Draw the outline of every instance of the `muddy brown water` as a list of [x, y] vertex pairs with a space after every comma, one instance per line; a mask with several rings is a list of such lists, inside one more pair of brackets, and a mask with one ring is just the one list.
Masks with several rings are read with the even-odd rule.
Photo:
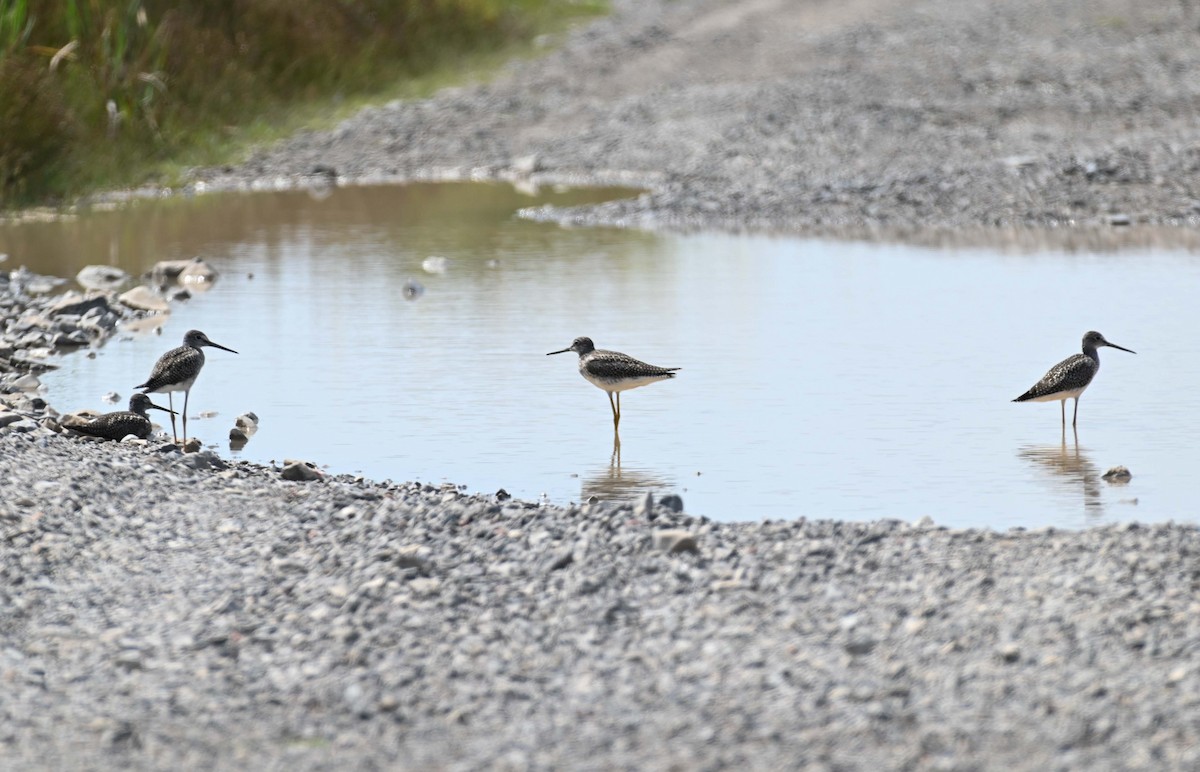
[[[194, 327], [241, 354], [212, 351], [190, 401], [193, 433], [225, 454], [262, 461], [305, 457], [335, 471], [463, 486], [558, 502], [679, 493], [688, 512], [722, 519], [930, 517], [947, 526], [1080, 526], [1117, 520], [1195, 520], [1194, 472], [1200, 462], [1191, 424], [1200, 412], [1196, 343], [1200, 258], [1187, 250], [1142, 244], [1115, 251], [949, 247], [712, 234], [682, 236], [609, 229], [570, 229], [518, 219], [522, 206], [586, 204], [635, 193], [621, 190], [519, 190], [486, 183], [235, 194], [150, 202], [66, 220], [0, 225], [5, 265], [72, 277], [84, 264], [113, 264], [138, 274], [159, 260], [201, 256], [222, 271], [213, 289], [177, 306], [161, 324], [119, 335], [90, 359], [81, 353], [57, 359], [58, 370], [44, 377], [48, 398], [58, 409], [115, 409], [100, 398], [114, 390], [125, 400], [161, 353]], [[580, 335], [659, 365], [682, 367], [676, 379], [625, 393], [619, 449], [615, 444], [607, 398], [578, 375], [574, 355], [545, 356]], [[1139, 354], [1102, 349], [1102, 372], [1081, 400], [1079, 432], [1061, 431], [1058, 404], [1011, 404], [1051, 365], [1074, 352], [1089, 328]], [[226, 438], [236, 416], [248, 410], [261, 416], [260, 430], [242, 451], [230, 452]], [[1134, 472], [1129, 485], [1110, 485], [1101, 474], [1119, 463]], [[445, 257], [443, 273], [423, 269], [429, 257]], [[408, 282], [423, 285], [423, 295], [406, 300]]]

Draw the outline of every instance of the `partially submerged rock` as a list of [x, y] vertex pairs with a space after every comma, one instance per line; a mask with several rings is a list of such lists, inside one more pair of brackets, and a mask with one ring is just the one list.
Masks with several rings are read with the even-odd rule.
[[1126, 466], [1120, 465], [1111, 468], [1102, 475], [1103, 479], [1111, 483], [1126, 483], [1130, 481], [1132, 477], [1130, 470]]
[[115, 289], [129, 279], [129, 275], [125, 271], [114, 266], [96, 265], [89, 265], [80, 270], [76, 277], [76, 281], [85, 288], [94, 290]]
[[235, 420], [234, 426], [229, 430], [229, 446], [232, 451], [241, 451], [257, 430], [258, 424], [258, 416], [252, 412], [240, 414]]
[[210, 284], [216, 280], [218, 273], [214, 268], [200, 257], [196, 257], [189, 259], [160, 261], [151, 270], [149, 276], [157, 286], [164, 286], [175, 283], [198, 287], [202, 287]]
[[408, 279], [402, 287], [402, 295], [407, 300], [415, 300], [421, 296], [425, 290], [424, 286], [415, 280]]

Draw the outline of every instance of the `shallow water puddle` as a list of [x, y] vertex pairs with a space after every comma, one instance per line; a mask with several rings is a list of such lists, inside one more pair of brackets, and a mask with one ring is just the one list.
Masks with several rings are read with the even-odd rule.
[[[113, 409], [100, 398], [113, 389], [125, 400], [159, 355], [195, 327], [242, 354], [211, 351], [191, 399], [191, 415], [214, 410], [216, 417], [189, 422], [194, 434], [228, 454], [227, 432], [242, 411], [258, 413], [261, 427], [238, 456], [261, 461], [296, 457], [376, 478], [462, 483], [469, 489], [558, 502], [679, 492], [687, 511], [719, 519], [923, 517], [948, 525], [1077, 527], [1115, 520], [1196, 520], [1192, 478], [1200, 459], [1190, 424], [1200, 410], [1200, 366], [1184, 331], [1197, 328], [1200, 260], [1188, 252], [1146, 247], [1114, 253], [1025, 253], [722, 235], [668, 236], [609, 229], [568, 229], [516, 219], [520, 206], [585, 204], [628, 193], [614, 190], [522, 194], [502, 185], [455, 184], [341, 189], [320, 199], [303, 192], [202, 197], [192, 201], [151, 202], [59, 223], [27, 223], [0, 227], [0, 252], [36, 271], [70, 276], [92, 262], [143, 272], [158, 260], [202, 256], [223, 272], [213, 289], [177, 306], [160, 330], [120, 335], [91, 358], [72, 354], [44, 379], [55, 407]], [[682, 367], [677, 379], [625, 393], [619, 446], [615, 446], [607, 397], [579, 376], [574, 355], [546, 356], [581, 335], [657, 365]], [[1101, 349], [1102, 371], [1081, 401], [1079, 434], [1061, 431], [1058, 405], [1010, 403], [1057, 361], [1076, 351], [1089, 328], [1139, 354]], [[1120, 463], [1134, 472], [1129, 485], [1111, 486], [1100, 475]], [[413, 281], [425, 289], [415, 300], [405, 299]]]

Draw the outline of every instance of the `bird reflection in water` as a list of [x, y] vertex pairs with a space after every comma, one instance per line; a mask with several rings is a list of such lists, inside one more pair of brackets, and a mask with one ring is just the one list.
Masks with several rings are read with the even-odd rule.
[[581, 486], [581, 501], [587, 502], [592, 496], [601, 501], [636, 501], [649, 492], [669, 491], [675, 488], [669, 479], [644, 470], [631, 469], [621, 465], [621, 441], [618, 433], [614, 431], [612, 454], [607, 467], [582, 479]]
[[1079, 488], [1082, 493], [1085, 512], [1091, 516], [1103, 516], [1102, 485], [1101, 471], [1092, 461], [1084, 449], [1080, 447], [1077, 433], [1073, 432], [1073, 442], [1069, 445], [1064, 431], [1060, 445], [1025, 446], [1018, 450], [1018, 456], [1029, 461], [1059, 477], [1065, 485], [1072, 489]]

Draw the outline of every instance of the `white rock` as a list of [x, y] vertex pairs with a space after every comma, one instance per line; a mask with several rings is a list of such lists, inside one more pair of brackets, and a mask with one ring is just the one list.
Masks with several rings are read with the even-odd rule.
[[448, 266], [448, 258], [441, 256], [429, 256], [422, 263], [422, 269], [426, 272], [432, 274], [444, 274]]
[[539, 156], [534, 153], [529, 155], [513, 159], [512, 164], [512, 168], [516, 173], [528, 175], [540, 170], [543, 167]]
[[28, 392], [34, 392], [40, 389], [42, 385], [39, 379], [35, 376], [31, 374], [24, 374], [16, 379], [12, 385], [17, 389]]
[[666, 529], [653, 532], [653, 544], [655, 549], [669, 553], [690, 552], [699, 552], [696, 536], [689, 531], [682, 529]]

